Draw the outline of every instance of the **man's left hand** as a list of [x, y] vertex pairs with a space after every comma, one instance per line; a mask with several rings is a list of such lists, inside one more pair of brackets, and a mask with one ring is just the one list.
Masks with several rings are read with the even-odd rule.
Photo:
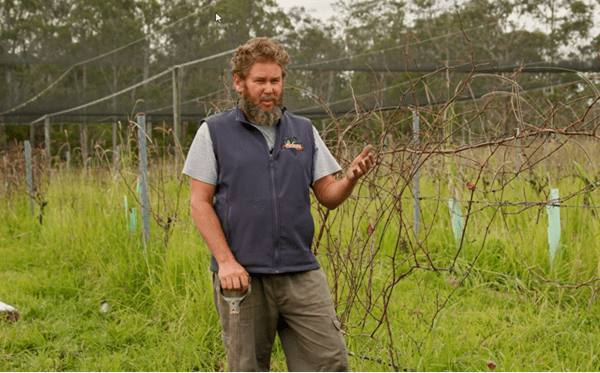
[[348, 171], [346, 176], [351, 182], [355, 182], [361, 177], [365, 175], [371, 168], [375, 164], [373, 155], [369, 154], [373, 148], [371, 145], [367, 145], [359, 155], [355, 159], [352, 163]]

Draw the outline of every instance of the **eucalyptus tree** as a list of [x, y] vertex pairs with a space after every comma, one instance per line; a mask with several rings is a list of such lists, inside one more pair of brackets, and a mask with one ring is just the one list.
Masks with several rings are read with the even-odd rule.
[[[386, 0], [382, 1], [368, 0], [339, 1], [338, 8], [341, 14], [344, 32], [343, 38], [346, 51], [353, 58], [351, 62], [368, 66], [397, 66], [405, 59], [403, 51], [406, 40], [406, 14], [405, 9], [406, 3], [402, 1]], [[394, 75], [382, 72], [375, 75], [367, 73], [359, 73], [353, 74], [352, 85], [369, 91], [388, 88], [395, 80]]]
[[69, 28], [65, 18], [69, 11], [69, 5], [68, 0], [32, 0], [28, 1], [12, 0], [0, 0], [0, 68], [4, 77], [4, 84], [0, 84], [0, 112], [10, 109], [31, 98], [35, 95], [37, 87], [59, 75], [61, 70], [60, 66], [42, 65], [41, 61], [58, 61], [68, 54], [68, 49], [64, 47], [69, 44]]
[[[221, 0], [204, 4], [191, 0], [166, 0], [163, 4], [163, 11], [167, 23], [177, 23], [176, 25], [165, 30], [163, 39], [157, 54], [157, 63], [165, 65], [179, 65], [215, 55], [235, 48], [254, 36], [267, 36], [272, 37], [283, 34], [285, 30], [292, 29], [288, 18], [273, 0]], [[232, 53], [202, 63], [190, 65], [179, 70], [182, 110], [189, 113], [203, 114], [205, 108], [212, 109], [213, 103], [234, 98], [231, 88], [231, 77], [229, 63]], [[216, 22], [216, 13], [222, 18], [220, 22]]]
[[600, 4], [592, 0], [514, 0], [519, 14], [525, 16], [536, 23], [541, 30], [549, 35], [548, 43], [544, 47], [546, 54], [549, 59], [554, 59], [561, 58], [565, 48], [576, 46], [581, 47], [587, 44], [594, 35], [590, 35], [590, 31], [594, 23], [594, 16], [597, 12], [596, 9]]
[[[329, 70], [331, 64], [341, 63], [345, 64], [349, 61], [343, 58], [346, 56], [342, 40], [336, 37], [338, 26], [335, 20], [323, 21], [310, 15], [304, 7], [294, 7], [288, 13], [294, 29], [285, 35], [282, 41], [292, 58], [291, 66], [295, 67], [289, 73], [286, 84], [295, 88], [288, 90], [286, 98], [287, 105], [293, 109], [311, 107], [315, 106], [319, 102], [327, 104], [337, 101], [344, 90], [347, 82], [342, 73], [338, 71]], [[312, 70], [303, 70], [307, 68]]]
[[[69, 18], [73, 42], [73, 47], [81, 60], [96, 58], [88, 64], [99, 66], [86, 72], [82, 85], [86, 91], [81, 96], [82, 101], [88, 101], [119, 90], [140, 80], [143, 75], [141, 68], [144, 64], [145, 25], [142, 21], [141, 12], [137, 6], [144, 3], [131, 0], [72, 0], [72, 8]], [[133, 104], [131, 98], [114, 97], [110, 110], [116, 114], [119, 110], [118, 102], [128, 108]], [[127, 44], [127, 48], [119, 49]], [[85, 69], [87, 65], [83, 65], [81, 69]]]

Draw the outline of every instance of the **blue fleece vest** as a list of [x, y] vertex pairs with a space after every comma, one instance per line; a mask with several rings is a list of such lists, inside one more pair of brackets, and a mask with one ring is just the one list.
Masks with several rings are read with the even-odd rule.
[[[242, 111], [237, 108], [209, 117], [205, 120], [208, 126], [217, 163], [217, 182], [215, 190], [214, 208], [222, 226], [225, 236], [235, 258], [249, 273], [274, 274], [304, 271], [319, 268], [318, 261], [310, 250], [314, 233], [314, 222], [311, 214], [309, 189], [312, 181], [315, 144], [311, 120], [285, 112], [277, 125], [275, 143], [271, 154], [263, 134], [249, 123]], [[211, 255], [211, 271], [219, 271], [215, 258]]]

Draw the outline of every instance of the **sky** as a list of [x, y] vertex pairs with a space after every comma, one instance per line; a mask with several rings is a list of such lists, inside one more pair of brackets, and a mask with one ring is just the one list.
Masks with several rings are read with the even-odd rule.
[[[318, 18], [324, 21], [337, 14], [332, 6], [337, 0], [275, 0], [286, 12], [295, 6], [301, 6], [305, 7], [307, 11], [317, 18]], [[462, 3], [462, 0], [435, 0], [435, 6], [441, 9], [446, 8], [450, 9], [454, 7], [456, 3]], [[536, 25], [530, 21], [523, 19], [524, 20], [513, 19], [518, 22], [519, 26], [528, 29], [535, 29]], [[410, 4], [410, 1], [406, 2]]]
[[[282, 7], [287, 13], [293, 6], [303, 6], [307, 11], [315, 17], [325, 21], [332, 17], [336, 17], [336, 12], [332, 6], [338, 0], [275, 0], [281, 8]], [[509, 19], [515, 22], [518, 28], [522, 28], [531, 32], [537, 29], [547, 33], [551, 31], [545, 27], [538, 24], [534, 21], [514, 16], [511, 16]], [[462, 0], [435, 0], [436, 5], [441, 8], [453, 8], [456, 3], [462, 3]], [[596, 21], [590, 33], [593, 37], [594, 36], [600, 33], [600, 11], [596, 11], [595, 16]], [[585, 3], [593, 3], [593, 0], [584, 0]], [[596, 9], [600, 9], [600, 4], [596, 5]]]
[[336, 15], [335, 10], [330, 6], [337, 0], [275, 0], [286, 12], [290, 9], [295, 6], [302, 6], [306, 8], [307, 12], [320, 19], [324, 21], [328, 20], [331, 17]]

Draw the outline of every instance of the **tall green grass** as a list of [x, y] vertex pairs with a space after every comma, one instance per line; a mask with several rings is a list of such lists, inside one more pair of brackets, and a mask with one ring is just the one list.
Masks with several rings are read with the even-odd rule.
[[[561, 248], [552, 267], [548, 257], [546, 207], [488, 206], [472, 214], [467, 222], [464, 240], [452, 272], [412, 269], [417, 259], [422, 266], [449, 267], [459, 249], [452, 232], [449, 210], [443, 201], [421, 200], [423, 228], [418, 238], [411, 231], [412, 200], [403, 198], [401, 213], [389, 198], [350, 200], [329, 215], [318, 256], [329, 277], [344, 328], [352, 370], [378, 371], [404, 367], [419, 370], [489, 370], [492, 362], [498, 370], [532, 371], [600, 370], [598, 357], [600, 308], [594, 296], [596, 285], [565, 289], [540, 280], [536, 273], [561, 285], [578, 284], [598, 276], [598, 217], [585, 208], [561, 208], [562, 229]], [[144, 249], [138, 222], [136, 231], [130, 232], [124, 205], [124, 194], [140, 216], [139, 204], [134, 206], [136, 169], [120, 173], [95, 169], [86, 171], [58, 169], [39, 186], [47, 203], [40, 225], [38, 205], [32, 218], [24, 187], [1, 199], [0, 210], [5, 222], [0, 227], [0, 301], [16, 306], [23, 315], [17, 323], [0, 322], [0, 371], [164, 370], [209, 371], [225, 369], [225, 354], [220, 337], [220, 324], [212, 302], [208, 251], [197, 232], [189, 212], [189, 188], [185, 180], [183, 189], [174, 169], [161, 175], [155, 165], [150, 171], [152, 205], [158, 215], [173, 217], [166, 247], [164, 229], [151, 219], [152, 236]], [[422, 174], [422, 196], [469, 200], [472, 192], [457, 181], [463, 177], [473, 179], [473, 170], [451, 171], [444, 165], [428, 165]], [[545, 200], [523, 180], [514, 180], [502, 191], [485, 194], [479, 183], [473, 199], [523, 201]], [[392, 185], [390, 179], [374, 173], [370, 178], [380, 189], [365, 184], [354, 193], [370, 197]], [[560, 189], [561, 197], [579, 189], [579, 179], [573, 174], [553, 181], [552, 187]], [[274, 350], [272, 370], [285, 370], [285, 360], [279, 344]], [[408, 274], [390, 288], [391, 272]], [[351, 288], [350, 277], [363, 278], [359, 288]], [[110, 313], [99, 312], [103, 301], [110, 303]], [[322, 223], [319, 213], [315, 210], [317, 233]], [[566, 203], [581, 204], [583, 195]], [[453, 182], [458, 194], [448, 187], [448, 179]], [[466, 215], [467, 205], [461, 202], [461, 212]], [[399, 197], [411, 197], [409, 188]], [[500, 189], [501, 178], [493, 180]], [[391, 296], [385, 304], [383, 293]], [[395, 267], [389, 258], [396, 256]], [[407, 243], [399, 246], [399, 237]]]
[[[59, 173], [50, 178], [45, 194], [49, 204], [44, 210], [43, 225], [30, 215], [26, 195], [2, 202], [3, 215], [8, 219], [1, 229], [0, 297], [4, 302], [18, 307], [23, 316], [17, 324], [2, 324], [0, 368], [6, 370], [221, 370], [225, 355], [220, 348], [218, 315], [213, 311], [208, 272], [208, 254], [186, 212], [181, 220], [174, 222], [173, 233], [166, 252], [160, 239], [160, 227], [152, 224], [151, 230], [155, 235], [144, 250], [141, 239], [139, 222], [135, 232], [130, 232], [125, 214], [123, 196], [131, 193], [119, 175], [106, 173]], [[109, 301], [111, 312], [105, 315], [99, 312], [102, 301]]]

